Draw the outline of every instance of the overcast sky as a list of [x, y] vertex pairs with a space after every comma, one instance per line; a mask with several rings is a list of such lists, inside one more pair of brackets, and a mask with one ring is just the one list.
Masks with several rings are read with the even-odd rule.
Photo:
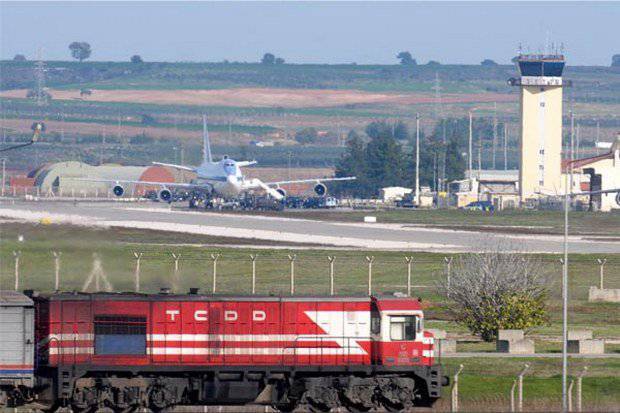
[[93, 49], [91, 60], [127, 60], [133, 54], [139, 54], [147, 61], [257, 61], [267, 50], [291, 63], [394, 63], [397, 51], [409, 50], [420, 64], [433, 59], [445, 63], [478, 63], [487, 57], [506, 64], [521, 44], [532, 51], [543, 50], [548, 40], [564, 44], [569, 65], [610, 65], [611, 54], [620, 53], [620, 2], [589, 3], [476, 2], [233, 2], [1, 2], [0, 6], [0, 57], [5, 60], [21, 52], [31, 59], [41, 46], [45, 60], [66, 60], [70, 58], [67, 46], [71, 41], [88, 41]]

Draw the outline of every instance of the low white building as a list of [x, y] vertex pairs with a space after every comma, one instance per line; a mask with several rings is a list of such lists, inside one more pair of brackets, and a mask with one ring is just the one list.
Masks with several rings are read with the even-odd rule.
[[381, 196], [384, 202], [388, 202], [393, 201], [402, 200], [405, 195], [412, 193], [413, 190], [410, 188], [400, 187], [396, 186], [394, 187], [386, 187], [381, 189]]
[[[564, 162], [563, 169], [564, 173], [568, 173], [572, 172], [573, 185], [572, 192], [606, 190], [620, 188], [620, 133], [615, 141], [611, 145], [610, 150], [606, 153], [592, 157], [579, 159], [571, 161]], [[603, 194], [591, 195], [588, 200], [590, 209], [594, 210], [609, 211], [613, 209], [620, 209], [620, 193]]]
[[519, 170], [475, 170], [468, 173], [466, 179], [450, 182], [449, 189], [451, 200], [450, 204], [459, 207], [463, 207], [471, 202], [480, 201], [490, 201], [499, 209], [510, 207], [517, 207], [519, 203], [518, 197], [519, 193]]

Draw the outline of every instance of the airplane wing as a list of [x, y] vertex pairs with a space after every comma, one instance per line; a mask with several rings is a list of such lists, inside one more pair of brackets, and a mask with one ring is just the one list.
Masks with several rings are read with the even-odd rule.
[[164, 166], [173, 168], [186, 171], [192, 172], [196, 172], [196, 168], [188, 166], [172, 164], [157, 162], [152, 162], [152, 164], [160, 166]]
[[75, 178], [63, 178], [65, 179], [69, 179], [77, 181], [93, 182], [97, 182], [115, 184], [132, 184], [149, 185], [167, 187], [172, 187], [190, 189], [207, 189], [207, 185], [202, 185], [187, 183], [156, 182], [152, 181], [123, 180], [103, 179], [76, 178]]
[[238, 161], [236, 162], [237, 166], [242, 167], [250, 166], [253, 165], [257, 164], [257, 161], [253, 160], [255, 161]]
[[331, 181], [344, 181], [355, 180], [357, 177], [335, 177], [331, 178], [313, 178], [309, 179], [291, 180], [285, 181], [269, 182], [264, 184], [271, 186], [276, 186], [285, 184], [302, 183], [317, 183]]

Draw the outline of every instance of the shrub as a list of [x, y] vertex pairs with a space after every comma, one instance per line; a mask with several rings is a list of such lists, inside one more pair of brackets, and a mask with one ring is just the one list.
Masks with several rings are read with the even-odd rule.
[[484, 252], [462, 255], [455, 258], [450, 275], [439, 283], [440, 290], [450, 299], [449, 309], [457, 322], [465, 326], [474, 334], [486, 341], [495, 340], [499, 329], [519, 329], [528, 330], [546, 324], [548, 320], [546, 301], [548, 293], [546, 280], [547, 276], [545, 268], [541, 260], [518, 252], [516, 248], [500, 243], [490, 248], [480, 248]]

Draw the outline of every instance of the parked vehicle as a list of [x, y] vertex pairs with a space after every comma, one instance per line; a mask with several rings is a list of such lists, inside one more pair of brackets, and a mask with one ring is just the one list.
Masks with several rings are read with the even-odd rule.
[[463, 209], [467, 210], [476, 211], [482, 211], [493, 212], [495, 209], [494, 205], [491, 202], [487, 201], [476, 201], [470, 203], [466, 205]]
[[338, 203], [337, 199], [333, 197], [310, 197], [305, 200], [303, 204], [303, 208], [310, 209], [314, 209], [333, 208], [337, 207]]

